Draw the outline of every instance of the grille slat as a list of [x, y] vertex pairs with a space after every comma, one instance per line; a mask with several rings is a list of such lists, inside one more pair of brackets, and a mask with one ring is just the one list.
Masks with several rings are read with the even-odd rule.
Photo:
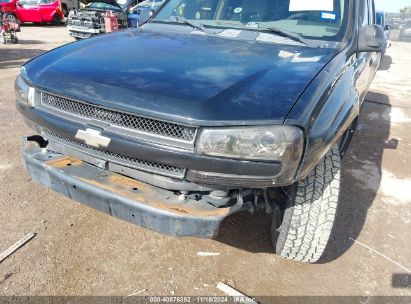
[[43, 129], [43, 132], [46, 137], [51, 140], [87, 154], [123, 165], [131, 167], [152, 173], [156, 173], [167, 176], [177, 178], [184, 178], [186, 170], [182, 168], [154, 162], [147, 161], [128, 156], [115, 153], [95, 148], [79, 142], [63, 137], [47, 129]]
[[42, 105], [61, 111], [87, 118], [109, 123], [115, 125], [136, 130], [154, 135], [161, 136], [171, 139], [187, 142], [193, 142], [196, 134], [196, 128], [148, 118], [105, 108], [73, 100], [42, 92], [41, 95], [41, 101]]

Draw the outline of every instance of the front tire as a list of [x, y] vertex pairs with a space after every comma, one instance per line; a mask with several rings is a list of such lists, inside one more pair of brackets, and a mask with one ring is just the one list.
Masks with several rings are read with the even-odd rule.
[[66, 4], [62, 4], [62, 12], [64, 16], [64, 17], [68, 17], [69, 13], [69, 12], [68, 8]]
[[287, 259], [309, 263], [314, 263], [318, 261], [322, 255], [329, 240], [335, 217], [338, 204], [340, 188], [340, 177], [341, 157], [338, 145], [335, 145], [323, 158], [304, 180], [298, 182], [292, 195], [290, 204], [285, 209], [282, 214], [280, 211], [274, 214], [272, 228], [272, 238], [277, 254]]

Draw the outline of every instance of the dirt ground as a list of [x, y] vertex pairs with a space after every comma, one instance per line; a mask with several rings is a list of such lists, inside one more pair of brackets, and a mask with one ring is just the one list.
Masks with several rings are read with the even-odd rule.
[[[36, 232], [37, 236], [22, 248], [0, 264], [0, 295], [74, 295], [125, 296], [141, 290], [140, 295], [224, 295], [216, 286], [219, 281], [226, 282], [249, 296], [370, 296], [411, 295], [411, 152], [411, 43], [394, 42], [385, 57], [362, 110], [359, 127], [350, 149], [343, 162], [341, 205], [330, 243], [325, 256], [319, 264], [311, 265], [287, 261], [273, 254], [269, 235], [270, 217], [262, 213], [255, 215], [244, 213], [230, 217], [224, 222], [219, 236], [214, 240], [168, 237], [127, 223], [97, 212], [41, 187], [30, 180], [23, 167], [19, 150], [20, 137], [31, 132], [23, 123], [14, 106], [14, 80], [19, 71], [19, 67], [24, 61], [50, 49], [72, 41], [64, 27], [44, 27], [25, 26], [19, 34], [20, 42], [15, 45], [0, 46], [0, 253], [29, 232]], [[196, 255], [199, 251], [220, 253], [216, 256], [204, 257]]]

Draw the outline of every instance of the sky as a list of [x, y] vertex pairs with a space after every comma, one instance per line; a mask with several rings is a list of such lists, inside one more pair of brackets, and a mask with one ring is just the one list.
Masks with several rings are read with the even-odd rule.
[[400, 8], [402, 8], [406, 6], [411, 6], [411, 0], [375, 0], [377, 9], [380, 10], [387, 12], [399, 12]]

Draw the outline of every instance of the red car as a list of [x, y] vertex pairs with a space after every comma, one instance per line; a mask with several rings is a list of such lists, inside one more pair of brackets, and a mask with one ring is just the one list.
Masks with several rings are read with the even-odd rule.
[[0, 0], [0, 12], [7, 13], [15, 15], [16, 9], [16, 0]]
[[60, 0], [0, 0], [0, 10], [5, 13], [13, 14], [21, 23], [29, 22], [36, 23], [45, 23], [43, 22], [51, 23], [54, 25], [60, 24], [64, 17], [62, 12]]

